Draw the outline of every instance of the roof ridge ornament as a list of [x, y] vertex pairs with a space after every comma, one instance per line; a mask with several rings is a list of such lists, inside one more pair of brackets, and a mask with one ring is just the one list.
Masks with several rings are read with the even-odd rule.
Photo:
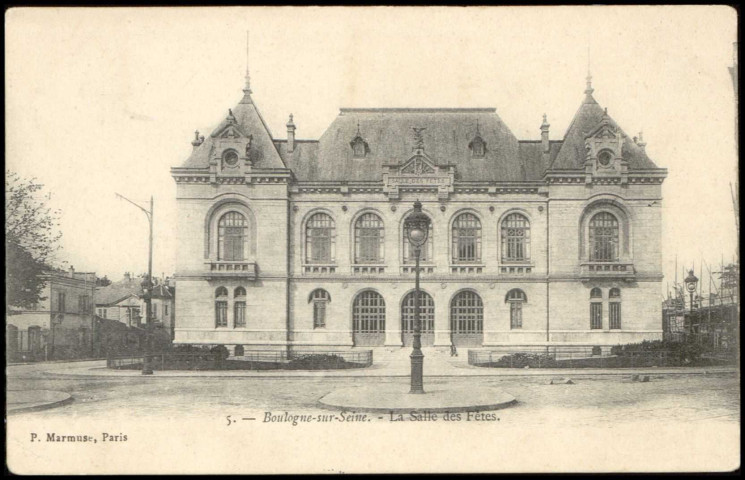
[[246, 45], [246, 66], [245, 85], [243, 91], [246, 95], [250, 95], [252, 92], [250, 85], [249, 59], [249, 30], [246, 31], [247, 37], [246, 35], [247, 40]]
[[229, 112], [227, 117], [226, 118], [229, 122], [233, 123], [237, 123], [237, 121], [233, 113], [231, 108], [229, 108]]
[[424, 141], [422, 132], [427, 128], [425, 127], [412, 127], [412, 130], [414, 130], [414, 135], [415, 145], [414, 149], [424, 150]]

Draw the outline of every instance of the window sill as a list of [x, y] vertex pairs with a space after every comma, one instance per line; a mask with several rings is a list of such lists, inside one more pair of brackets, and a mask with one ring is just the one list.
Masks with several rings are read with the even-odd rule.
[[351, 266], [351, 270], [353, 274], [380, 274], [385, 273], [385, 265], [381, 264], [356, 264]]
[[335, 273], [338, 266], [334, 263], [318, 264], [312, 264], [308, 263], [303, 265], [303, 273], [308, 274], [316, 274]]
[[485, 268], [485, 264], [473, 263], [458, 263], [456, 264], [451, 264], [450, 269], [450, 273], [459, 274], [478, 274], [483, 273], [483, 269]]

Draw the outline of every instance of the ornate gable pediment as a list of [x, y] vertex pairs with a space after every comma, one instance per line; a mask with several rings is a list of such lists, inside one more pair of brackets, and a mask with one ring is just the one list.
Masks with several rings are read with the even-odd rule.
[[433, 163], [429, 159], [422, 155], [415, 155], [404, 164], [399, 170], [400, 174], [405, 175], [411, 175], [434, 174], [436, 173], [436, 169]]
[[413, 156], [402, 163], [385, 165], [383, 174], [384, 190], [388, 195], [389, 199], [398, 199], [401, 190], [432, 190], [437, 192], [438, 198], [445, 200], [453, 189], [455, 167], [451, 165], [444, 167], [437, 166], [434, 161], [427, 156], [422, 149], [416, 148]]
[[585, 146], [586, 154], [584, 163], [586, 174], [593, 176], [625, 176], [628, 169], [628, 164], [623, 158], [623, 146], [625, 137], [620, 130], [611, 124], [606, 111], [600, 123], [585, 136]]

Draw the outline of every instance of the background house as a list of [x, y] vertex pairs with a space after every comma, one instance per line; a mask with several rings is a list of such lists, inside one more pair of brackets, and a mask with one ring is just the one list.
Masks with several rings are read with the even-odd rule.
[[7, 358], [12, 361], [55, 359], [89, 357], [93, 349], [94, 316], [93, 312], [96, 278], [93, 272], [76, 272], [72, 266], [69, 271], [50, 269], [44, 273], [45, 285], [42, 294], [42, 300], [33, 308], [26, 310], [13, 310], [6, 318], [6, 342]]

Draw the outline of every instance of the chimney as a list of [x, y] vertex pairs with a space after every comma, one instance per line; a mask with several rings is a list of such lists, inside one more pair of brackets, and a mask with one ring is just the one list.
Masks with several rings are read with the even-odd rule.
[[131, 281], [131, 277], [129, 272], [126, 272], [124, 275], [124, 279], [126, 283], [130, 283]]
[[644, 142], [643, 137], [643, 133], [641, 130], [639, 133], [637, 145], [645, 152], [646, 142]]
[[289, 116], [289, 120], [287, 124], [287, 152], [291, 154], [294, 150], [295, 142], [295, 131], [296, 127], [293, 121], [293, 116], [291, 113]]
[[543, 116], [543, 121], [540, 128], [541, 130], [541, 137], [542, 153], [549, 153], [549, 129], [550, 125], [547, 121], [547, 116], [545, 113]]
[[75, 268], [71, 265], [69, 268], [69, 274], [70, 278], [74, 278]]
[[204, 136], [200, 136], [199, 132], [197, 129], [195, 132], [195, 137], [193, 141], [191, 143], [193, 147], [193, 150], [196, 150], [204, 141]]

